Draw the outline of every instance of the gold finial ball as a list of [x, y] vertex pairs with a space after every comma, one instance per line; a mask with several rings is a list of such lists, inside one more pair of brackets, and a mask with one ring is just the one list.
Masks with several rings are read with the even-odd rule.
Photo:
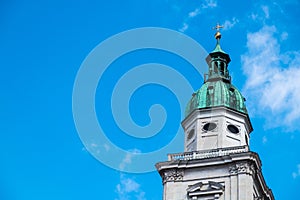
[[221, 34], [218, 30], [215, 34], [215, 38], [218, 39], [222, 38], [221, 37]]

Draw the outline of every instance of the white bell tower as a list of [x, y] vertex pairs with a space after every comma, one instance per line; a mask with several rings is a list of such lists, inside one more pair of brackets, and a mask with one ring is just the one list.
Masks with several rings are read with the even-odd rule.
[[204, 83], [200, 89], [194, 93], [186, 108], [185, 119], [181, 122], [185, 133], [185, 147], [183, 153], [171, 154], [168, 155], [168, 161], [157, 163], [156, 167], [163, 181], [164, 190], [163, 193], [163, 200], [270, 200], [274, 200], [273, 193], [267, 186], [264, 180], [261, 170], [261, 162], [257, 153], [249, 151], [249, 136], [253, 129], [249, 118], [245, 104], [245, 100], [241, 93], [231, 83], [231, 78], [228, 69], [228, 65], [230, 61], [230, 57], [221, 49], [220, 44], [221, 35], [218, 29], [222, 27], [218, 25], [216, 27], [217, 31], [215, 35], [217, 42], [215, 49], [210, 53], [206, 59], [208, 66], [208, 72], [204, 77]]

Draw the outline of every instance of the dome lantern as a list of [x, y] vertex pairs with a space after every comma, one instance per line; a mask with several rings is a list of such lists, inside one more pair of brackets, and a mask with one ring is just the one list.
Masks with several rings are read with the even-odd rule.
[[231, 61], [229, 56], [226, 52], [221, 49], [220, 41], [221, 37], [220, 28], [224, 28], [218, 24], [217, 25], [217, 26], [213, 28], [217, 30], [216, 34], [215, 32], [215, 37], [217, 41], [215, 49], [207, 56], [206, 61], [209, 67], [209, 71], [207, 75], [205, 77], [205, 82], [208, 81], [213, 81], [217, 79], [223, 79], [224, 81], [231, 82], [231, 78], [229, 74], [228, 67], [229, 62]]
[[242, 113], [247, 114], [247, 110], [245, 104], [245, 99], [236, 87], [231, 84], [231, 77], [229, 73], [228, 66], [231, 60], [229, 56], [226, 52], [222, 50], [220, 44], [221, 34], [219, 30], [224, 27], [217, 24], [217, 26], [213, 28], [216, 29], [215, 37], [217, 41], [215, 49], [207, 56], [206, 61], [208, 65], [208, 73], [204, 75], [204, 83], [200, 89], [193, 94], [191, 99], [187, 105], [185, 115], [187, 116], [196, 109], [200, 109], [207, 108], [224, 106], [226, 107]]

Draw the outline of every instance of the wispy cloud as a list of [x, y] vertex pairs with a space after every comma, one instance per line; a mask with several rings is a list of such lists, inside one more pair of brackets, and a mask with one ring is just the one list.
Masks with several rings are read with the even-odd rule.
[[298, 164], [297, 167], [297, 171], [292, 173], [292, 177], [295, 179], [300, 176], [300, 164]]
[[107, 144], [104, 144], [103, 146], [106, 151], [109, 151], [111, 147]]
[[265, 24], [267, 20], [271, 18], [270, 10], [274, 9], [278, 10], [278, 8], [273, 6], [270, 8], [269, 6], [271, 5], [266, 6], [268, 5], [263, 5], [259, 7], [252, 12], [249, 17], [253, 20], [253, 21], [258, 22]]
[[213, 8], [217, 7], [217, 0], [205, 0], [202, 4], [202, 6], [200, 7], [205, 8]]
[[195, 17], [200, 14], [200, 10], [201, 9], [197, 8], [196, 9], [188, 14], [188, 17], [191, 18]]
[[191, 20], [197, 16], [201, 14], [202, 11], [206, 9], [213, 8], [217, 7], [217, 1], [215, 0], [205, 0], [200, 6], [189, 12], [187, 16], [182, 24], [182, 25], [179, 29], [179, 31], [184, 32], [188, 29], [190, 25], [189, 25]]
[[179, 30], [179, 31], [184, 32], [189, 28], [189, 24], [190, 20], [194, 18], [198, 15], [200, 14], [200, 8], [196, 8], [196, 9], [188, 13], [188, 15], [185, 19], [180, 29]]
[[267, 6], [262, 6], [262, 10], [264, 14], [264, 16], [267, 20], [270, 16], [269, 11], [269, 7]]
[[288, 37], [288, 33], [287, 32], [283, 32], [280, 37], [281, 41], [283, 41], [287, 39]]
[[[127, 178], [129, 177], [122, 173], [120, 173], [120, 181], [116, 186], [116, 190], [115, 190], [118, 196], [119, 197], [114, 200], [129, 200], [133, 199], [142, 200], [146, 200], [145, 196], [145, 192], [141, 189], [141, 185], [134, 180], [134, 178]], [[126, 154], [119, 166], [122, 171], [126, 166], [127, 165], [131, 163], [132, 157], [136, 154], [141, 152], [141, 151], [137, 149], [133, 149]]]
[[145, 192], [141, 190], [141, 185], [136, 182], [133, 178], [129, 178], [125, 176], [125, 175], [121, 173], [120, 176], [120, 183], [116, 185], [116, 192], [118, 196], [119, 197], [114, 200], [129, 200], [133, 199], [142, 200], [146, 200], [145, 196]]
[[182, 27], [178, 30], [181, 32], [185, 32], [189, 27], [189, 26], [185, 21], [182, 25]]
[[234, 27], [239, 21], [239, 20], [234, 17], [235, 18], [233, 18], [230, 20], [225, 20], [225, 23], [224, 21], [223, 26], [224, 30], [228, 30]]
[[249, 97], [250, 103], [250, 109], [256, 113], [261, 115], [267, 119], [267, 127], [271, 128], [279, 126], [289, 127], [300, 119], [300, 67], [300, 52], [297, 51], [281, 52], [278, 36], [276, 38], [277, 31], [275, 26], [270, 26], [264, 25], [259, 31], [247, 34], [247, 52], [241, 57], [243, 65], [243, 70], [247, 78], [244, 88], [244, 94]]
[[128, 152], [123, 159], [119, 166], [120, 169], [123, 170], [125, 169], [123, 168], [127, 167], [125, 166], [131, 163], [132, 159], [132, 157], [136, 154], [141, 153], [141, 151], [137, 149], [135, 149], [128, 151]]
[[91, 143], [90, 146], [94, 148], [98, 147], [99, 146], [95, 143]]
[[263, 136], [262, 141], [263, 144], [266, 144], [268, 140], [266, 136]]
[[104, 151], [108, 152], [109, 150], [110, 152], [111, 147], [107, 144], [100, 145], [95, 142], [92, 142], [86, 146], [82, 147], [82, 149], [80, 149], [84, 152], [87, 152], [99, 154]]

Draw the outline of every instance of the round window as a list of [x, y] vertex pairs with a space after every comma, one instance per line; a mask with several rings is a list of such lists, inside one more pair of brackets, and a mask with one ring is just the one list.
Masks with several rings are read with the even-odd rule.
[[230, 125], [227, 126], [227, 128], [230, 132], [235, 134], [239, 133], [239, 129], [235, 126], [230, 124]]
[[217, 126], [217, 124], [215, 123], [207, 123], [203, 126], [203, 130], [207, 131], [211, 131], [215, 129]]
[[189, 132], [187, 136], [188, 141], [189, 140], [194, 137], [195, 133], [195, 130], [193, 129], [190, 131]]

